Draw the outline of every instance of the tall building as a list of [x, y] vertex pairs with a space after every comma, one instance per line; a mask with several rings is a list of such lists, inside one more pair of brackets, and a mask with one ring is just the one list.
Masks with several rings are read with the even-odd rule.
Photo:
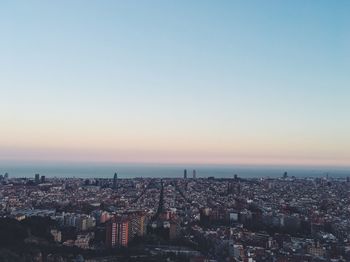
[[194, 168], [193, 173], [193, 179], [196, 179], [196, 170]]
[[41, 176], [41, 183], [45, 183], [45, 176]]
[[40, 183], [40, 175], [39, 174], [35, 174], [35, 183], [38, 184]]
[[125, 248], [128, 244], [129, 238], [129, 222], [127, 218], [117, 217], [116, 216], [107, 222], [106, 229], [106, 245], [111, 248], [116, 247], [124, 246]]
[[117, 183], [118, 177], [117, 173], [114, 173], [113, 184], [113, 189], [117, 189], [118, 184]]
[[184, 169], [184, 179], [187, 179], [187, 169]]
[[138, 236], [143, 236], [145, 232], [146, 227], [145, 226], [145, 215], [141, 213], [133, 213], [135, 214], [131, 214], [129, 218], [130, 223], [129, 224], [129, 237], [130, 239], [137, 235]]

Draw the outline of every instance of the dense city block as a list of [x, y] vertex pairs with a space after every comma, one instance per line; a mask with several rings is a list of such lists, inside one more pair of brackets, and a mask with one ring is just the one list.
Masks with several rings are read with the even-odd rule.
[[319, 177], [305, 178], [290, 177], [286, 172], [278, 178], [245, 178], [235, 175], [230, 178], [198, 177], [195, 169], [191, 172], [185, 170], [182, 178], [140, 178], [120, 179], [116, 173], [108, 178], [50, 178], [37, 174], [29, 178], [13, 178], [7, 174], [0, 175], [0, 261], [36, 261], [40, 262], [93, 261], [255, 261], [283, 262], [288, 261], [350, 261], [350, 178]]

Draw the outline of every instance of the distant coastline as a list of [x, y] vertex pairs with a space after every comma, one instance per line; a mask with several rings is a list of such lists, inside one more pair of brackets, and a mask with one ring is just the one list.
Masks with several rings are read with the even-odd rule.
[[326, 177], [328, 173], [328, 177], [343, 177], [350, 176], [350, 167], [298, 166], [270, 166], [248, 165], [215, 165], [193, 164], [136, 164], [125, 163], [121, 164], [99, 163], [11, 163], [0, 163], [0, 174], [8, 173], [12, 177], [32, 177], [36, 173], [50, 177], [71, 177], [92, 178], [96, 177], [101, 178], [111, 178], [116, 171], [120, 178], [149, 177], [153, 177], [157, 178], [162, 177], [182, 177], [184, 168], [188, 170], [191, 175], [194, 168], [197, 173], [197, 177], [207, 177], [212, 176], [218, 178], [228, 178], [232, 177], [236, 174], [241, 177], [269, 177], [273, 178], [282, 176], [284, 172], [288, 172], [288, 176], [303, 177]]

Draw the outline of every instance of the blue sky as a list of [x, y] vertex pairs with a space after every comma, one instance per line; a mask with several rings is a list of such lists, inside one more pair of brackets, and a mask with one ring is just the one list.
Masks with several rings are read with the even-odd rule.
[[3, 126], [0, 141], [0, 160], [59, 160], [133, 162], [273, 163], [350, 165], [350, 124], [348, 120], [350, 111], [350, 33], [350, 1], [55, 1], [1, 1], [0, 6], [0, 28], [1, 32], [0, 51], [0, 119]]

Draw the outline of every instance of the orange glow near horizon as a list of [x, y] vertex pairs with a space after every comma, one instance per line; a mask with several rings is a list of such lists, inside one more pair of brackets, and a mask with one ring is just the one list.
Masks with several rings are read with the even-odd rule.
[[215, 164], [229, 165], [233, 164], [244, 165], [280, 165], [311, 166], [333, 166], [346, 167], [350, 166], [348, 158], [308, 157], [297, 157], [289, 156], [285, 154], [280, 156], [268, 155], [267, 154], [260, 156], [244, 153], [241, 154], [233, 152], [204, 151], [188, 150], [160, 150], [138, 149], [121, 149], [83, 148], [44, 148], [17, 148], [13, 147], [9, 148], [3, 147], [0, 151], [1, 156], [0, 161], [49, 162], [82, 162], [105, 163], [148, 163], [171, 164]]
[[[231, 133], [222, 131], [214, 128], [210, 129], [200, 128], [182, 131], [182, 129], [177, 127], [158, 129], [152, 129], [148, 126], [139, 124], [114, 126], [106, 123], [99, 123], [92, 125], [83, 122], [71, 123], [62, 122], [60, 123], [47, 121], [45, 127], [31, 123], [23, 123], [16, 121], [4, 126], [0, 140], [0, 161], [68, 161], [77, 162], [81, 161], [104, 162], [155, 163], [238, 164], [281, 165], [313, 165], [350, 166], [350, 151], [347, 142], [342, 142], [344, 138], [340, 136], [328, 144], [329, 138], [305, 133], [301, 135], [291, 133], [288, 137], [280, 132], [268, 133], [257, 133], [238, 128]], [[26, 126], [25, 130], [22, 126]]]

